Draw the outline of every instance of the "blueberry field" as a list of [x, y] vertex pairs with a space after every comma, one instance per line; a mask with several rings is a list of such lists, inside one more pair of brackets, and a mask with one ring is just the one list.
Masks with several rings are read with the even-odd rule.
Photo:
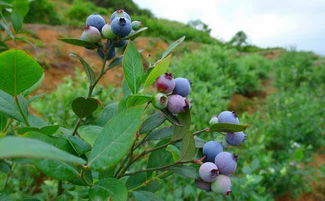
[[251, 44], [244, 32], [238, 31], [228, 42], [212, 36], [209, 27], [199, 20], [188, 24], [156, 17], [150, 10], [141, 8], [131, 0], [0, 0], [0, 201], [213, 201], [325, 201], [325, 57], [312, 52], [280, 47], [263, 48]]

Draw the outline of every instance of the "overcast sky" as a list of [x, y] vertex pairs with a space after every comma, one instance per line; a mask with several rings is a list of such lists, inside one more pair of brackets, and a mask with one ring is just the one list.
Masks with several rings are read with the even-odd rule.
[[265, 47], [279, 46], [286, 47], [295, 47], [300, 50], [311, 50], [321, 54], [325, 55], [325, 0], [133, 0], [142, 8], [148, 8], [153, 12], [155, 16], [180, 21], [186, 23], [191, 20], [200, 19], [212, 28], [211, 35], [224, 40], [229, 40], [237, 31], [242, 30], [247, 34], [251, 43]]

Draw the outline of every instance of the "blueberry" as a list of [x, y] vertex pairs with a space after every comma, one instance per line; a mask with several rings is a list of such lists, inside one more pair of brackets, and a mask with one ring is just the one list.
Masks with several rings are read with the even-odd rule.
[[113, 39], [117, 37], [112, 31], [111, 26], [112, 25], [106, 24], [105, 24], [102, 29], [101, 32], [104, 38], [109, 39]]
[[129, 15], [124, 10], [120, 9], [118, 10], [117, 10], [111, 15], [110, 19], [111, 23], [116, 17], [123, 17], [131, 21], [131, 19]]
[[91, 26], [87, 26], [83, 28], [85, 29], [84, 30], [81, 36], [81, 40], [82, 40], [93, 43], [98, 42], [101, 38], [100, 32], [97, 29], [97, 28]]
[[236, 169], [237, 165], [237, 156], [234, 155], [234, 154], [227, 152], [220, 152], [215, 158], [215, 163], [217, 166], [219, 170], [220, 174], [229, 175], [233, 173]]
[[212, 125], [218, 123], [218, 119], [217, 116], [214, 116], [210, 119], [209, 124]]
[[208, 192], [212, 191], [211, 190], [211, 184], [200, 179], [196, 179], [198, 180], [195, 180], [195, 183], [197, 187]]
[[[115, 55], [116, 53], [115, 48], [113, 48], [107, 53], [105, 54], [107, 54], [107, 58], [105, 58], [109, 60], [112, 59]], [[98, 55], [103, 59], [104, 59], [104, 52], [102, 48], [100, 46], [97, 50]]]
[[131, 23], [129, 19], [122, 17], [117, 17], [112, 21], [111, 26], [112, 30], [114, 34], [120, 37], [124, 37], [128, 35], [131, 31]]
[[168, 97], [168, 101], [167, 108], [168, 106], [168, 111], [174, 114], [180, 113], [185, 111], [186, 108], [189, 108], [189, 101], [185, 98], [179, 95], [172, 95]]
[[154, 97], [152, 102], [154, 106], [155, 107], [159, 109], [163, 109], [167, 107], [168, 99], [168, 97], [164, 94], [161, 93], [157, 93]]
[[213, 191], [217, 193], [222, 193], [226, 195], [229, 195], [231, 191], [231, 181], [229, 177], [225, 175], [219, 175], [211, 185], [212, 192]]
[[128, 42], [128, 40], [121, 40], [114, 43], [114, 45], [115, 47], [120, 48], [126, 46]]
[[229, 111], [225, 111], [221, 112], [218, 116], [218, 121], [221, 123], [226, 123], [239, 124], [239, 120], [235, 112]]
[[199, 169], [199, 175], [202, 180], [207, 182], [211, 182], [215, 180], [219, 173], [217, 166], [214, 163], [210, 162], [206, 162], [202, 164]]
[[177, 94], [183, 96], [183, 97], [187, 97], [189, 94], [191, 90], [191, 86], [190, 86], [191, 84], [189, 80], [185, 78], [176, 78], [175, 81], [175, 87], [173, 93], [173, 94]]
[[102, 29], [102, 28], [106, 23], [104, 19], [101, 15], [97, 14], [93, 14], [89, 16], [88, 16], [86, 20], [86, 24], [87, 26], [91, 26], [96, 27], [100, 32]]
[[240, 145], [246, 138], [246, 135], [242, 132], [237, 132], [233, 133], [227, 133], [226, 138], [226, 142], [231, 145], [236, 146]]
[[206, 157], [206, 161], [210, 162], [214, 162], [215, 161], [215, 157], [221, 152], [223, 151], [223, 145], [220, 143], [216, 141], [210, 141], [206, 143], [205, 143], [203, 147], [203, 153]]
[[142, 26], [142, 22], [138, 21], [132, 21], [131, 26], [132, 24], [132, 29], [136, 31], [140, 29]]
[[175, 87], [175, 80], [173, 78], [172, 74], [168, 73], [164, 73], [166, 74], [162, 75], [158, 78], [157, 79], [155, 84], [158, 91], [164, 93], [168, 94], [172, 92]]

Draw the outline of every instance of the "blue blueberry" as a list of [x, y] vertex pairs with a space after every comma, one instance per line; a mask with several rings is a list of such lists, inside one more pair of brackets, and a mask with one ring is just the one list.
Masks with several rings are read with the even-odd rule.
[[245, 142], [246, 136], [243, 132], [236, 132], [234, 133], [227, 133], [226, 138], [226, 142], [231, 145], [236, 146], [240, 145], [244, 140]]
[[206, 157], [206, 161], [210, 162], [214, 162], [215, 161], [215, 157], [221, 152], [223, 151], [223, 145], [220, 143], [216, 141], [210, 141], [206, 143], [205, 143], [203, 147], [203, 153]]
[[211, 187], [212, 191], [217, 193], [221, 193], [225, 195], [229, 195], [231, 192], [231, 181], [229, 177], [225, 175], [219, 175], [211, 185]]
[[185, 78], [176, 78], [175, 81], [175, 87], [173, 93], [173, 94], [177, 94], [183, 96], [183, 97], [187, 97], [189, 94], [191, 90], [191, 84], [189, 80]]
[[215, 158], [215, 163], [217, 166], [219, 170], [220, 174], [226, 175], [230, 175], [231, 174], [236, 170], [237, 164], [237, 159], [238, 157], [231, 153], [227, 152], [220, 152]]
[[120, 37], [124, 37], [128, 35], [131, 31], [131, 23], [129, 19], [121, 17], [117, 17], [112, 21], [111, 26], [112, 30], [114, 34]]
[[110, 18], [111, 22], [117, 17], [123, 17], [131, 21], [131, 18], [128, 13], [127, 14], [124, 10], [120, 9], [118, 10], [117, 10], [112, 14]]
[[199, 169], [199, 175], [202, 180], [206, 182], [210, 182], [214, 181], [219, 174], [218, 168], [217, 167], [214, 163], [210, 162], [206, 162], [202, 164]]
[[[116, 53], [115, 48], [113, 48], [107, 53], [105, 54], [107, 54], [107, 58], [108, 60], [112, 59], [115, 55]], [[102, 48], [100, 46], [97, 50], [98, 55], [103, 59], [104, 59], [104, 52]]]
[[114, 46], [118, 48], [120, 48], [126, 46], [128, 42], [128, 40], [121, 40], [119, 41], [114, 43]]
[[91, 26], [96, 27], [100, 32], [102, 29], [102, 28], [106, 23], [104, 19], [101, 15], [97, 14], [93, 14], [89, 16], [88, 16], [86, 20], [86, 24], [87, 26]]
[[221, 112], [218, 116], [218, 122], [221, 123], [226, 123], [239, 124], [239, 120], [235, 112], [229, 111], [225, 111]]

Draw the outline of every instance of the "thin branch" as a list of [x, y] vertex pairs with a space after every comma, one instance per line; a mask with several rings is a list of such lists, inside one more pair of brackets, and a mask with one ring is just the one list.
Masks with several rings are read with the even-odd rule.
[[183, 164], [190, 163], [197, 163], [193, 160], [188, 160], [190, 161], [178, 161], [174, 163], [167, 165], [159, 167], [145, 169], [134, 171], [135, 172], [126, 173], [122, 176], [120, 177], [128, 176], [144, 172], [149, 172], [163, 170], [167, 169], [171, 167]]
[[167, 172], [169, 171], [165, 171], [161, 173], [156, 176], [153, 177], [147, 180], [140, 185], [130, 189], [129, 191], [131, 192], [143, 187], [147, 185], [156, 180], [162, 179], [160, 178], [164, 176], [169, 173]]

